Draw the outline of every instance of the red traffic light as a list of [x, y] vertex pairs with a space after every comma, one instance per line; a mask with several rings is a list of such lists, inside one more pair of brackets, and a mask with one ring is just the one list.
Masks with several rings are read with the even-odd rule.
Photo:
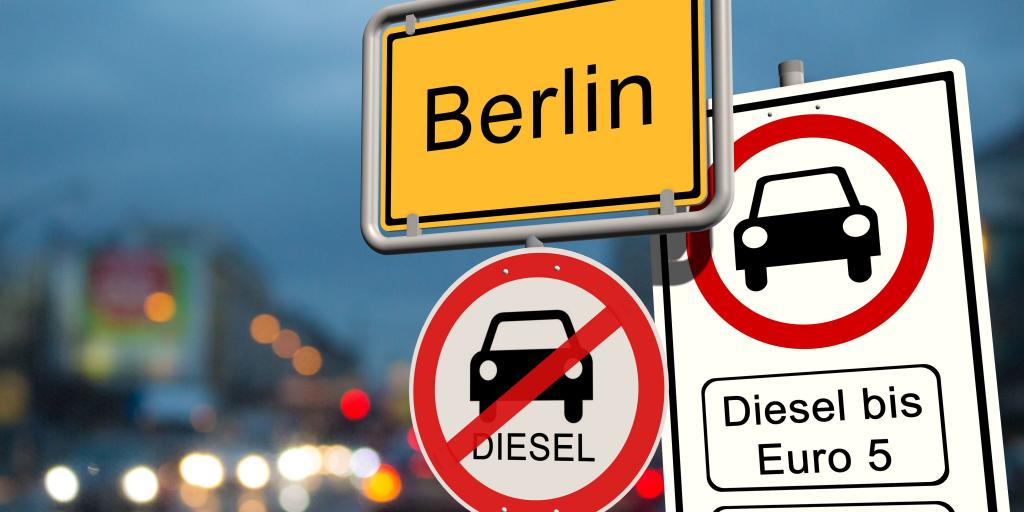
[[635, 485], [635, 489], [638, 495], [644, 499], [651, 500], [658, 498], [664, 492], [664, 483], [662, 471], [655, 469], [647, 469], [642, 475]]
[[357, 421], [366, 417], [370, 411], [371, 405], [370, 399], [366, 393], [360, 389], [356, 388], [348, 391], [341, 396], [340, 407], [342, 415], [347, 419], [353, 421]]

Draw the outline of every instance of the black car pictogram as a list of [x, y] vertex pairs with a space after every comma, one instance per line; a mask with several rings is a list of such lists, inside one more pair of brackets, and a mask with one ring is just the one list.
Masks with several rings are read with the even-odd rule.
[[[576, 333], [567, 312], [556, 310], [540, 311], [508, 312], [496, 314], [491, 321], [481, 350], [472, 357], [470, 364], [470, 400], [478, 402], [481, 415], [507, 391], [524, 377], [564, 342]], [[588, 353], [571, 367], [534, 400], [564, 402], [564, 418], [571, 423], [581, 421], [584, 401], [593, 399], [593, 379], [592, 358]], [[492, 345], [499, 326], [507, 322], [537, 322], [542, 321], [559, 321], [564, 331], [566, 338], [551, 340], [552, 349], [527, 349], [493, 350]]]
[[[846, 170], [839, 166], [765, 176], [757, 181], [749, 218], [740, 222], [733, 231], [737, 269], [745, 272], [746, 285], [753, 292], [767, 287], [767, 267], [846, 259], [850, 279], [856, 282], [866, 282], [872, 274], [871, 257], [880, 254], [877, 213], [871, 208], [859, 203]], [[821, 175], [834, 175], [843, 191], [847, 204], [832, 208], [769, 216], [758, 216], [766, 184], [778, 181], [799, 179]]]

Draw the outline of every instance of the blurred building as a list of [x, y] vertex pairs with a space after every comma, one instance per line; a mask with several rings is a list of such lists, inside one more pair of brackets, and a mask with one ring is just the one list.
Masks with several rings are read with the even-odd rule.
[[38, 343], [34, 343], [44, 326], [39, 312], [44, 301], [43, 284], [45, 280], [45, 267], [33, 261], [16, 267], [7, 260], [0, 257], [0, 506], [9, 501], [16, 488], [24, 482], [34, 464], [36, 455], [29, 431], [33, 414], [33, 403], [38, 400], [33, 392], [32, 371], [25, 363], [32, 360], [39, 351]]
[[268, 445], [284, 419], [306, 421], [306, 405], [337, 414], [337, 400], [343, 390], [358, 381], [353, 353], [300, 314], [280, 313], [281, 332], [293, 334], [295, 346], [284, 353], [272, 339], [263, 344], [252, 339], [252, 319], [276, 308], [263, 278], [241, 250], [227, 240], [196, 231], [144, 228], [123, 231], [101, 240], [59, 239], [43, 255], [18, 265], [0, 265], [0, 383], [0, 505], [12, 482], [34, 481], [45, 466], [70, 459], [75, 452], [119, 438], [129, 451], [135, 437], [151, 436], [137, 442], [162, 461], [206, 434], [240, 443]]
[[[1020, 199], [1024, 194], [1024, 128], [990, 151], [978, 157], [979, 184], [982, 212], [985, 223], [988, 277], [991, 298], [997, 358], [1002, 377], [1013, 379], [1024, 366], [1024, 320], [1017, 309], [1024, 299], [1024, 271], [1020, 264], [1024, 255], [1024, 206]], [[1019, 415], [1024, 422], [1024, 399], [1017, 404], [1010, 403], [1004, 404], [1004, 414]]]
[[261, 277], [229, 244], [213, 237], [185, 231], [143, 230], [119, 233], [110, 239], [94, 241], [60, 241], [51, 256], [46, 306], [46, 351], [37, 361], [36, 373], [48, 388], [63, 393], [65, 399], [45, 400], [50, 416], [58, 418], [95, 405], [92, 400], [113, 400], [122, 417], [93, 418], [98, 421], [134, 419], [135, 414], [152, 423], [189, 425], [191, 411], [201, 405], [214, 405], [221, 396], [231, 394], [233, 388], [250, 388], [260, 392], [260, 375], [265, 389], [271, 389], [273, 376], [245, 370], [260, 353], [236, 352], [237, 345], [248, 338], [248, 320], [269, 303]]
[[1024, 129], [1020, 129], [992, 150], [978, 156], [977, 162], [979, 177], [979, 190], [985, 233], [988, 284], [1004, 437], [1010, 494], [1015, 507], [1024, 503], [1024, 426], [1024, 317], [1019, 310], [1024, 301], [1024, 235], [1024, 204], [1020, 199], [1024, 194]]

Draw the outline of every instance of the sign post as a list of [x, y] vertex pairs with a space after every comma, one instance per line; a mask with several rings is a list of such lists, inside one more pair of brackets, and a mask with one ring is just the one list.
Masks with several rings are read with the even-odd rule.
[[898, 512], [1008, 511], [980, 225], [964, 74], [959, 62], [950, 61], [739, 95], [736, 99], [736, 207], [720, 224], [705, 232], [655, 237], [655, 296], [658, 322], [665, 335], [669, 369], [669, 418], [663, 438], [669, 510], [855, 512], [864, 509]]
[[[533, 236], [546, 242], [709, 228], [725, 214], [731, 202], [731, 111], [727, 108], [717, 114], [714, 154], [721, 167], [714, 179], [718, 193], [702, 210], [677, 212], [677, 208], [704, 203], [707, 198], [704, 36], [703, 2], [664, 0], [542, 0], [430, 19], [426, 18], [504, 2], [496, 0], [421, 0], [383, 8], [369, 22], [364, 35], [363, 64], [362, 232], [371, 247], [385, 253], [518, 244]], [[712, 1], [714, 100], [725, 107], [731, 103], [731, 9], [729, 0]], [[593, 215], [645, 210], [661, 208], [660, 216]], [[450, 229], [518, 220], [515, 226], [454, 230]], [[671, 26], [652, 26], [651, 19], [671, 14]], [[576, 220], [554, 223], [546, 219], [570, 216]]]
[[665, 372], [662, 348], [646, 310], [626, 284], [605, 268], [582, 256], [556, 249], [534, 248], [509, 252], [485, 261], [459, 279], [438, 302], [423, 329], [413, 360], [410, 394], [415, 432], [429, 465], [442, 484], [461, 503], [471, 510], [541, 512], [580, 510], [604, 511], [618, 501], [634, 484], [651, 459], [660, 434], [665, 404]]

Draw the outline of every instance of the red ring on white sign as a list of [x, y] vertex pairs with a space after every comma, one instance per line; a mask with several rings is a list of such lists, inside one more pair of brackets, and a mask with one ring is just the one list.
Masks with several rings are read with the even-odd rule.
[[873, 158], [887, 171], [899, 190], [906, 212], [907, 235], [901, 259], [893, 276], [878, 294], [863, 306], [847, 315], [830, 321], [811, 324], [797, 324], [778, 321], [759, 314], [742, 303], [724, 284], [712, 258], [709, 231], [687, 234], [689, 261], [696, 284], [713, 310], [734, 328], [752, 338], [774, 346], [798, 349], [822, 348], [842, 344], [864, 335], [888, 320], [909, 298], [918, 285], [930, 258], [934, 233], [934, 220], [929, 193], [919, 169], [905, 152], [885, 134], [863, 123], [839, 116], [812, 114], [780, 119], [757, 128], [737, 140], [734, 147], [736, 172], [752, 157], [766, 149], [786, 141], [809, 138], [830, 139], [848, 144], [861, 150]]
[[[448, 491], [467, 508], [479, 511], [498, 512], [505, 508], [510, 512], [538, 512], [590, 510], [602, 512], [619, 500], [636, 482], [652, 457], [660, 435], [665, 405], [665, 368], [660, 344], [648, 313], [632, 292], [618, 278], [596, 263], [567, 251], [546, 248], [514, 251], [488, 260], [467, 273], [448, 290], [428, 319], [414, 355], [410, 386], [412, 416], [415, 430], [424, 455], [431, 469]], [[547, 500], [529, 500], [506, 495], [489, 488], [468, 472], [452, 453], [440, 425], [435, 400], [437, 362], [451, 329], [469, 306], [490, 290], [513, 281], [527, 278], [544, 278], [560, 280], [574, 285], [598, 298], [615, 317], [628, 340], [636, 362], [638, 388], [637, 407], [627, 439], [620, 453], [596, 479], [581, 488], [560, 497]]]

